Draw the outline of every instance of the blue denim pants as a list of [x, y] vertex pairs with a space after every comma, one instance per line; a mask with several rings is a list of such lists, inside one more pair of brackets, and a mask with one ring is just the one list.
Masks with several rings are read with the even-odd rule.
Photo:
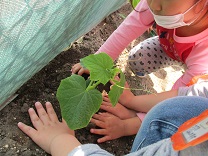
[[194, 96], [179, 96], [164, 101], [159, 103], [149, 111], [145, 117], [139, 130], [136, 136], [132, 147], [131, 152], [133, 152], [137, 151], [142, 148], [157, 142], [163, 139], [171, 137], [177, 130], [179, 126], [185, 122], [186, 121], [200, 114], [205, 110], [208, 109], [208, 99], [206, 98]]

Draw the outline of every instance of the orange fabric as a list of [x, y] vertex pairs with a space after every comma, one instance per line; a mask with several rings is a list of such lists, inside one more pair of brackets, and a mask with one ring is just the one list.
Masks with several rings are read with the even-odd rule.
[[188, 86], [190, 86], [198, 82], [199, 79], [208, 80], [208, 74], [203, 74], [205, 75], [194, 76], [191, 80], [187, 85]]

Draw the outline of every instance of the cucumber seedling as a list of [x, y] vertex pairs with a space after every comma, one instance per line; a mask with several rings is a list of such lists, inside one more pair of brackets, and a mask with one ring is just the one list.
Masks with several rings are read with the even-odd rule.
[[[115, 67], [112, 58], [105, 53], [101, 53], [97, 54], [92, 54], [80, 60], [81, 65], [86, 68], [90, 71], [90, 77], [86, 80], [81, 76], [76, 74], [72, 74], [71, 76], [66, 78], [62, 80], [58, 88], [57, 93], [57, 98], [60, 104], [61, 111], [63, 119], [67, 122], [67, 124], [70, 128], [74, 130], [82, 128], [87, 126], [90, 121], [91, 117], [98, 111], [102, 102], [102, 93], [98, 90], [97, 86], [100, 84], [106, 85], [105, 84], [110, 81], [113, 85], [110, 90], [108, 94], [111, 103], [114, 107], [117, 103], [119, 98], [123, 91], [125, 82], [125, 77], [123, 73], [119, 68]], [[120, 80], [114, 78], [119, 74], [120, 76]]]

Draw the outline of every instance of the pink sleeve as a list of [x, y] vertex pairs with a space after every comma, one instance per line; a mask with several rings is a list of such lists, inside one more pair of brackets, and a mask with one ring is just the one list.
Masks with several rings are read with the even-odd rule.
[[189, 55], [186, 60], [187, 69], [183, 75], [178, 79], [172, 88], [173, 89], [177, 89], [180, 87], [186, 86], [186, 84], [190, 82], [191, 79], [195, 76], [204, 74], [208, 74], [208, 39], [205, 40], [197, 45], [193, 48], [191, 53]]
[[139, 112], [138, 114], [137, 112], [137, 115], [141, 121], [143, 121], [146, 115], [146, 113]]
[[121, 24], [111, 35], [106, 41], [100, 48], [96, 53], [103, 52], [107, 53], [108, 55], [112, 57], [113, 60], [115, 60], [119, 55], [128, 45], [128, 44], [141, 35], [152, 25], [154, 20], [153, 17], [153, 16], [149, 10], [146, 0], [141, 0], [137, 6], [136, 9], [138, 11], [132, 11]]

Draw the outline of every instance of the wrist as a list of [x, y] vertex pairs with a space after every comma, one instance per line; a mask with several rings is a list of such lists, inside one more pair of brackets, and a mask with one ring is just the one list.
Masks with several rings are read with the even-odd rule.
[[72, 150], [82, 144], [75, 138], [76, 137], [70, 134], [66, 133], [65, 134], [61, 134], [54, 137], [51, 142], [50, 145], [50, 152], [52, 156], [63, 156], [61, 155], [65, 156], [72, 151]]
[[137, 134], [138, 131], [141, 124], [141, 120], [137, 117], [133, 117], [135, 118], [132, 118], [124, 120], [123, 119], [124, 123], [124, 132], [125, 136], [128, 136]]
[[124, 96], [121, 96], [120, 100], [119, 98], [119, 103], [120, 103], [124, 106], [128, 106], [129, 104], [130, 102], [131, 104], [132, 99], [136, 96], [131, 93], [129, 93]]

